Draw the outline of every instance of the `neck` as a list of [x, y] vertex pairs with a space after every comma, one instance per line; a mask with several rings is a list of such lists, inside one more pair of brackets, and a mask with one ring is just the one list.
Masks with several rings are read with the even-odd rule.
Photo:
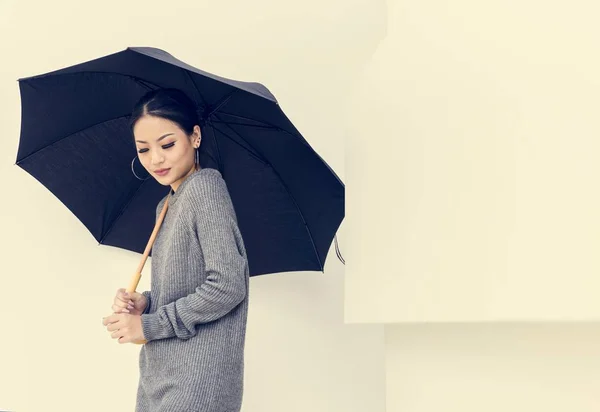
[[195, 172], [201, 169], [199, 165], [198, 164], [194, 164], [194, 165], [186, 174], [186, 175], [179, 179], [171, 185], [172, 191], [174, 192], [178, 189], [182, 182]]

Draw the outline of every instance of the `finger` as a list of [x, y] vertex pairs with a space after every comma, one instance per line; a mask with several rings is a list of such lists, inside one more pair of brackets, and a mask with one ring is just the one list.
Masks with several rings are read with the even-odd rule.
[[134, 309], [134, 305], [132, 304], [128, 304], [124, 302], [115, 302], [112, 307], [113, 311], [117, 312], [117, 308], [120, 309], [127, 309], [131, 310]]
[[122, 327], [122, 322], [120, 321], [116, 321], [112, 322], [106, 322], [105, 324], [106, 328], [108, 331], [112, 331], [117, 330]]
[[121, 303], [126, 305], [128, 304], [132, 304], [133, 302], [129, 297], [121, 296], [122, 297], [118, 297], [115, 302], [117, 303]]
[[111, 335], [112, 338], [115, 339], [120, 339], [124, 334], [125, 333], [121, 330], [115, 330]]
[[126, 313], [130, 313], [130, 310], [126, 309], [127, 308], [120, 307], [114, 304], [113, 304], [111, 308], [116, 313], [122, 313], [122, 312]]
[[105, 326], [119, 321], [123, 318], [124, 314], [113, 314], [108, 316], [103, 319], [103, 323]]
[[116, 295], [117, 297], [118, 298], [122, 300], [126, 299], [126, 289], [124, 288], [119, 288]]
[[117, 303], [123, 306], [123, 307], [130, 306], [130, 305], [133, 306], [134, 304], [133, 300], [125, 298], [126, 299], [119, 299], [114, 302]]
[[131, 301], [131, 294], [130, 294], [124, 289], [120, 289], [120, 293], [118, 294], [118, 298], [122, 301], [126, 303], [130, 303]]

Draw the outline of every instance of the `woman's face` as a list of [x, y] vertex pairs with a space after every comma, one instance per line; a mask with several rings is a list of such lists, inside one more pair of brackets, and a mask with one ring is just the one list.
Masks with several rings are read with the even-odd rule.
[[[144, 168], [162, 185], [170, 185], [175, 191], [184, 179], [195, 171], [195, 147], [199, 146], [200, 140], [200, 128], [196, 125], [190, 138], [175, 122], [159, 117], [145, 115], [136, 122], [133, 131], [138, 157]], [[160, 174], [156, 172], [167, 169], [166, 174]]]

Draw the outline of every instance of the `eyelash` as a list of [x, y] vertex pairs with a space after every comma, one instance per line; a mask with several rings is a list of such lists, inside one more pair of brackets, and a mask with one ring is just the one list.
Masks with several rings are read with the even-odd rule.
[[[163, 146], [162, 145], [163, 149], [168, 149], [174, 146], [175, 144], [174, 142]], [[141, 155], [141, 153], [146, 153], [144, 152], [148, 150], [149, 149], [141, 149], [138, 151]]]

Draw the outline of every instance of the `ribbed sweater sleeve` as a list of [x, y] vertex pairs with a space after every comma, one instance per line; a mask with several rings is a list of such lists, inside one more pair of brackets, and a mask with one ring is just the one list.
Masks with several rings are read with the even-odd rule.
[[[146, 341], [176, 337], [183, 339], [189, 339], [197, 334], [196, 325], [213, 321], [227, 314], [243, 300], [247, 293], [245, 275], [246, 259], [241, 255], [236, 236], [239, 232], [233, 206], [224, 180], [219, 175], [207, 174], [189, 182], [185, 208], [190, 208], [190, 228], [196, 232], [205, 264], [206, 280], [196, 287], [193, 293], [157, 308], [154, 313], [142, 315], [142, 326]], [[181, 245], [181, 250], [187, 250], [186, 245]]]
[[151, 291], [145, 291], [141, 293], [145, 296], [147, 300], [147, 304], [142, 314], [146, 314], [149, 311], [151, 303]]

